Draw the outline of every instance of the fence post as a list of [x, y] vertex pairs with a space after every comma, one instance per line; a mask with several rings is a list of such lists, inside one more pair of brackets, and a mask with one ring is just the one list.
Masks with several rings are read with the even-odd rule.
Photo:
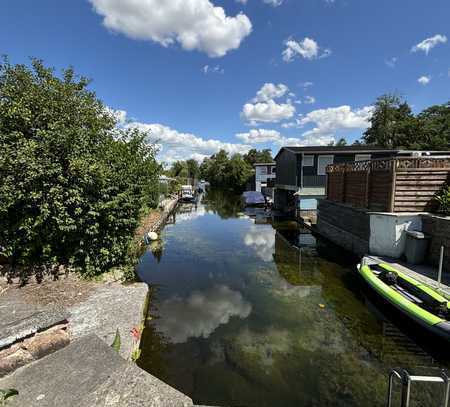
[[396, 173], [398, 160], [394, 159], [390, 162], [392, 162], [391, 171], [392, 172], [391, 181], [392, 185], [391, 186], [390, 197], [389, 212], [394, 212], [395, 204], [396, 183]]
[[371, 166], [370, 163], [366, 171], [365, 196], [365, 203], [364, 208], [369, 209], [370, 188], [371, 169]]

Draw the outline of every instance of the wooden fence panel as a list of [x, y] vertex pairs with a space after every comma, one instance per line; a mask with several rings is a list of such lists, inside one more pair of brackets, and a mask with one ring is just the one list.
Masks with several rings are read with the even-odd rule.
[[434, 198], [437, 192], [441, 190], [444, 185], [450, 181], [450, 170], [435, 168], [423, 168], [419, 170], [415, 169], [405, 169], [397, 171], [396, 181], [394, 208], [394, 212], [434, 212], [437, 208], [437, 203]]
[[391, 212], [431, 212], [436, 209], [437, 204], [434, 198], [446, 183], [450, 184], [450, 157], [402, 157], [398, 158], [385, 159], [339, 164], [333, 164], [327, 167], [328, 182], [327, 187], [327, 198], [332, 201], [349, 204], [357, 208], [365, 208], [374, 211]]
[[369, 172], [364, 170], [362, 171], [354, 171], [346, 173], [345, 183], [346, 181], [345, 189], [345, 193], [344, 202], [349, 204], [357, 208], [367, 208], [367, 203], [368, 181], [367, 177]]
[[392, 186], [392, 172], [389, 170], [381, 170], [379, 171], [372, 171], [370, 177], [369, 209], [375, 211], [386, 212], [390, 210], [390, 197]]
[[343, 172], [328, 173], [327, 190], [327, 195], [330, 200], [341, 203], [344, 202], [344, 193], [345, 173]]

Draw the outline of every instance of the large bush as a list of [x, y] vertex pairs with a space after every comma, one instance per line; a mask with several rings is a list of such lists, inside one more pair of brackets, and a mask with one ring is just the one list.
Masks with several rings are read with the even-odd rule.
[[0, 66], [0, 254], [10, 259], [12, 273], [17, 269], [25, 276], [30, 273], [40, 275], [58, 265], [65, 265], [91, 276], [126, 262], [132, 237], [143, 208], [155, 205], [158, 193], [157, 181], [160, 169], [155, 160], [153, 148], [145, 143], [145, 135], [138, 131], [117, 128], [115, 118], [88, 88], [88, 80], [75, 76], [73, 69], [64, 70], [61, 79], [39, 61], [33, 60], [31, 66], [11, 65], [6, 59]]

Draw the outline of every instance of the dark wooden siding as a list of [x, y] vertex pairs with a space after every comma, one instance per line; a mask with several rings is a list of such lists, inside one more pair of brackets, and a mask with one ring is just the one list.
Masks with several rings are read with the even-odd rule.
[[284, 185], [297, 186], [297, 155], [289, 150], [283, 149], [280, 153], [276, 159], [276, 184], [280, 185]]

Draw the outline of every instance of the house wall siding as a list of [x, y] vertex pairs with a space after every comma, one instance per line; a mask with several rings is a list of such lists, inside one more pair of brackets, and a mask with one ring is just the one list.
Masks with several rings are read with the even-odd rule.
[[297, 155], [289, 150], [283, 150], [279, 155], [276, 160], [276, 184], [281, 185], [288, 185], [297, 186]]

